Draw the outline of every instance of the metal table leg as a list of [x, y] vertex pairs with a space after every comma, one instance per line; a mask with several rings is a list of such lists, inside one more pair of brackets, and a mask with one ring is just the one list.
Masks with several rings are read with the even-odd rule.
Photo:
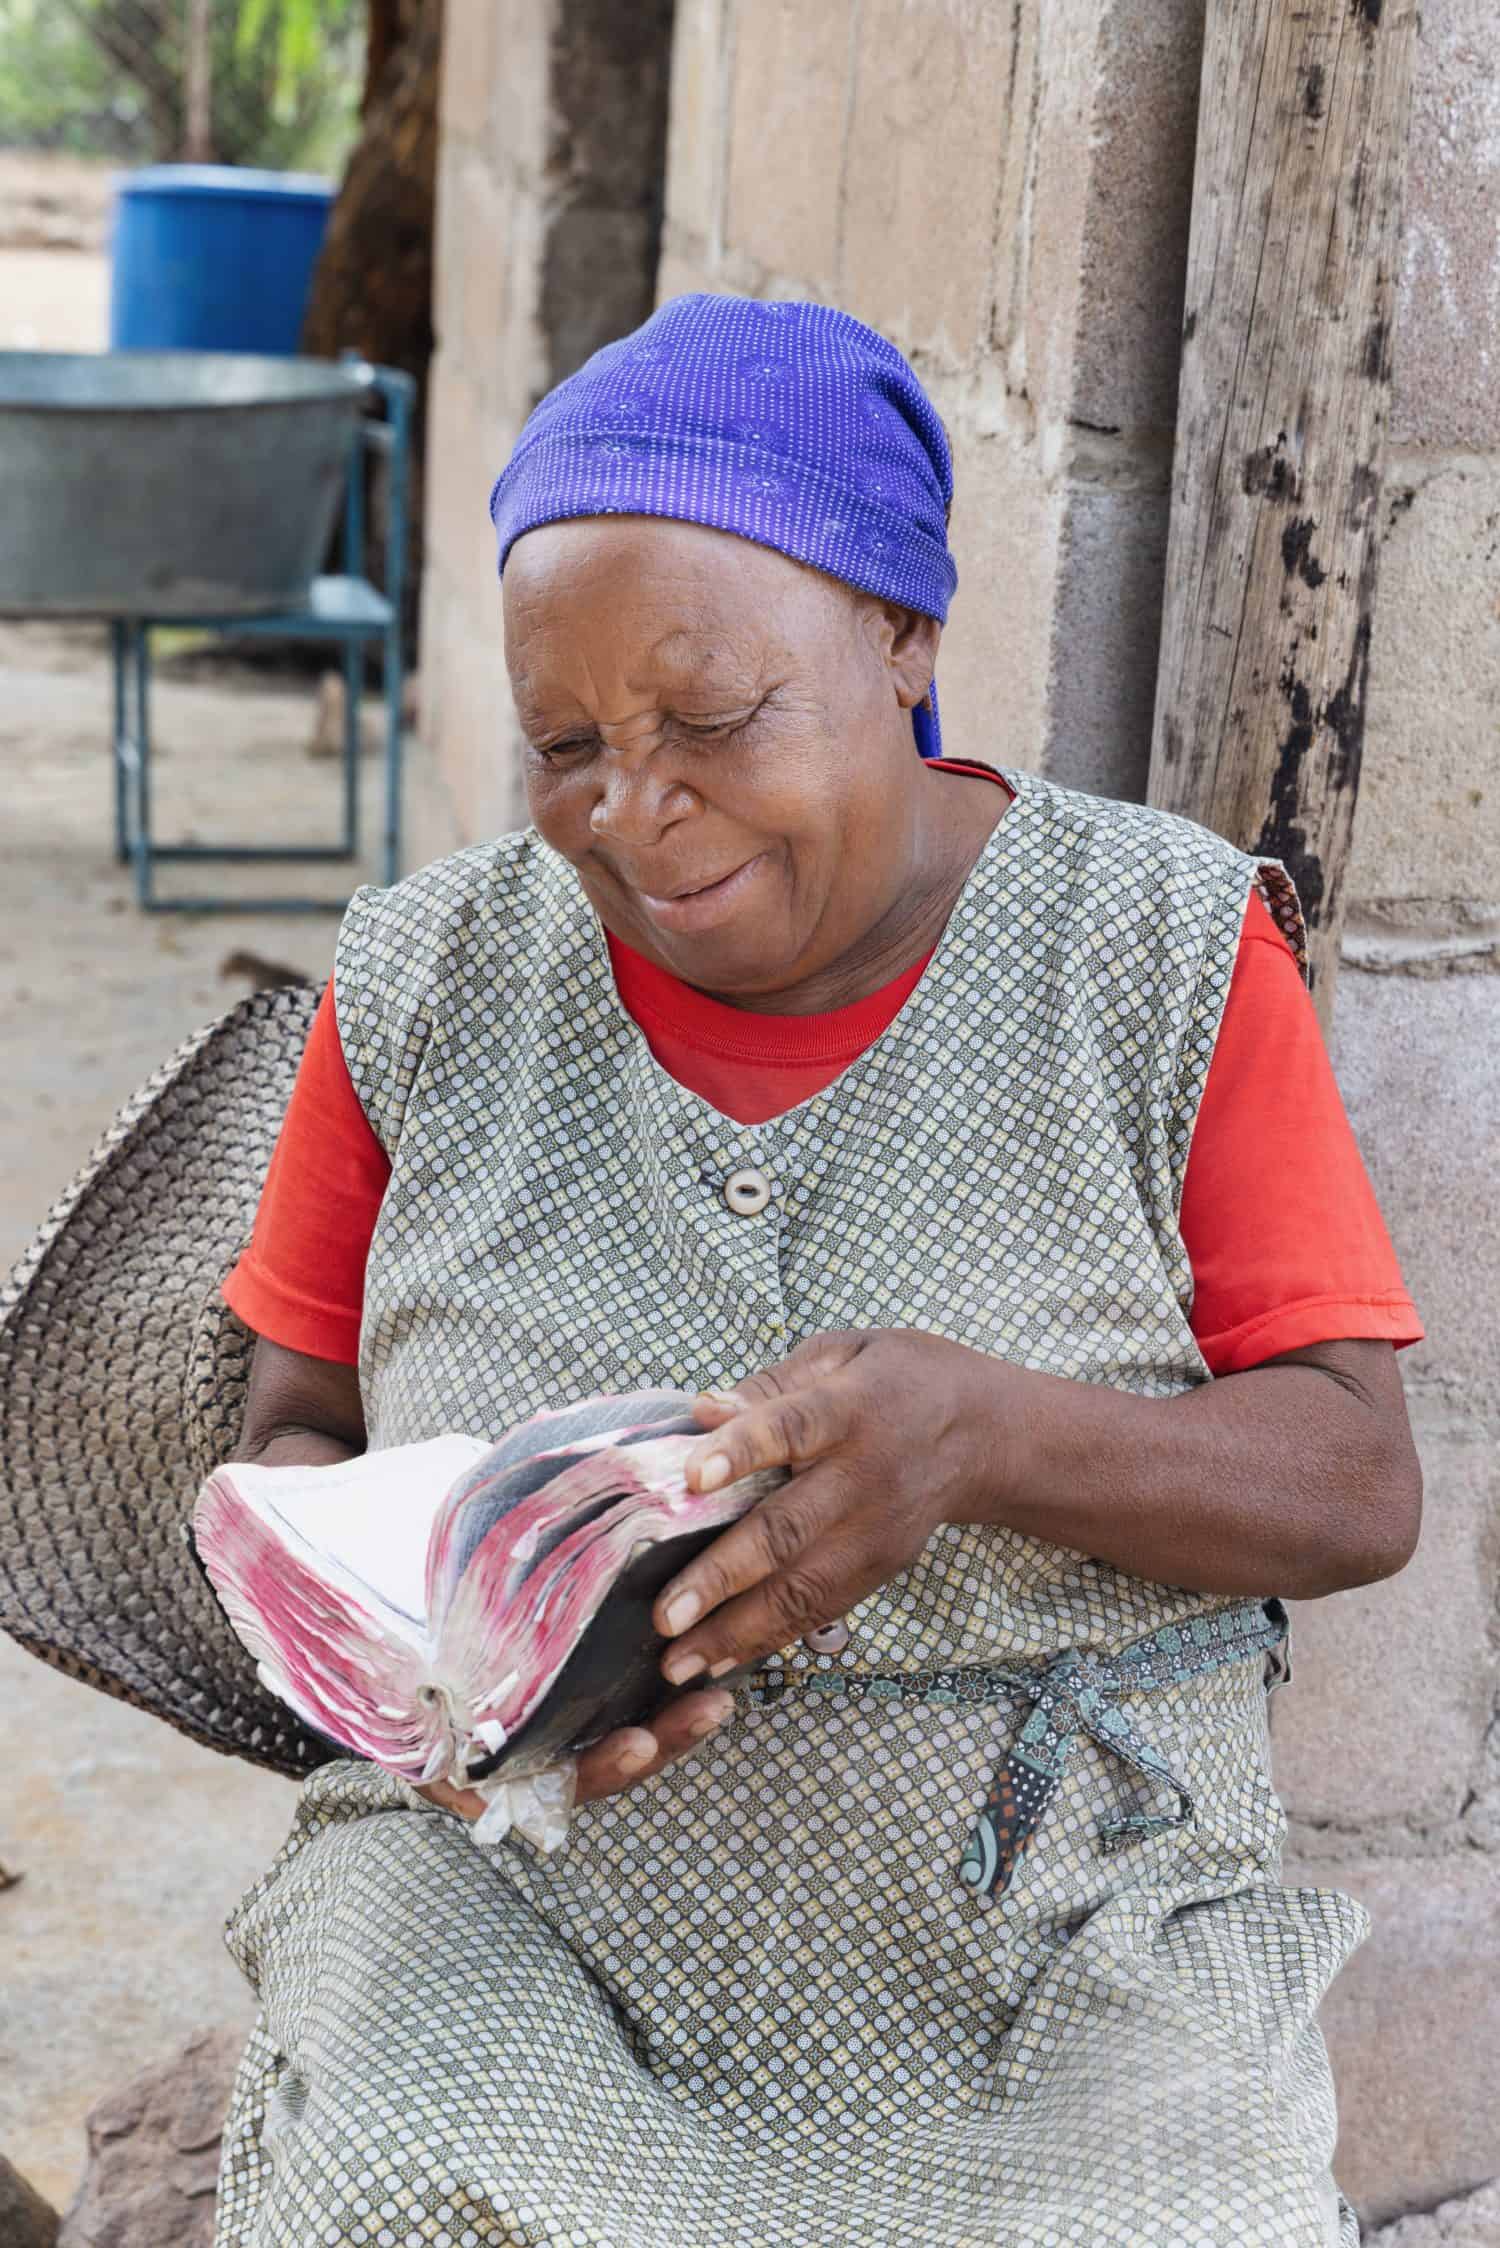
[[128, 628], [132, 656], [134, 717], [131, 739], [134, 753], [134, 817], [132, 837], [137, 900], [144, 909], [153, 905], [153, 869], [149, 715], [149, 626], [133, 621]]
[[403, 620], [410, 423], [414, 390], [411, 380], [381, 369], [376, 376], [385, 402], [388, 474], [385, 591], [392, 618], [384, 639], [384, 681], [386, 712], [385, 810], [381, 879], [387, 887], [399, 880], [401, 856], [404, 656]]
[[128, 753], [127, 684], [127, 627], [122, 620], [111, 621], [111, 643], [113, 702], [113, 728], [112, 757], [114, 782], [115, 834], [116, 857], [121, 864], [127, 863], [131, 856], [128, 810], [128, 795], [132, 776], [132, 765]]
[[381, 881], [387, 887], [399, 880], [401, 849], [401, 815], [403, 730], [403, 663], [399, 614], [394, 629], [386, 636], [384, 658], [385, 715], [386, 719], [384, 820]]
[[363, 649], [358, 643], [346, 641], [344, 649], [344, 689], [343, 770], [344, 802], [343, 842], [345, 850], [351, 857], [357, 855], [359, 844], [360, 745], [360, 715], [363, 684]]

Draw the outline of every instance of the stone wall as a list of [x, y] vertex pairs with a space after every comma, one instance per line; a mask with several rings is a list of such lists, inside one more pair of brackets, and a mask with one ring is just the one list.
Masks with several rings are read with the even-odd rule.
[[[1342, 2092], [1341, 2180], [1374, 2220], [1463, 2196], [1500, 2174], [1500, 1719], [1496, 1718], [1497, 1584], [1500, 1584], [1500, 51], [1491, 0], [1426, 0], [1418, 81], [1370, 721], [1334, 1051], [1347, 1099], [1430, 1337], [1408, 1356], [1407, 1384], [1428, 1478], [1423, 1545], [1404, 1576], [1303, 1609], [1297, 1615], [1296, 1682], [1274, 1706], [1277, 1771], [1293, 1824], [1292, 1878], [1339, 1882], [1371, 1905], [1377, 1927], [1324, 2012]], [[1144, 791], [1160, 605], [1203, 0], [677, 0], [659, 298], [692, 287], [806, 295], [839, 303], [890, 333], [928, 382], [954, 440], [961, 579], [939, 671], [948, 744], [1074, 783], [1138, 797]], [[454, 309], [439, 302], [445, 368], [435, 404], [435, 442], [470, 463], [464, 505], [495, 453], [507, 416], [542, 375], [533, 282], [472, 277], [472, 241], [452, 250], [459, 168], [473, 166], [479, 134], [466, 105], [486, 72], [466, 63], [452, 71], [444, 183], [451, 293], [465, 259], [485, 311], [464, 350], [505, 325], [503, 409], [464, 423], [482, 360], [456, 356]], [[490, 601], [487, 557], [477, 530], [437, 527], [442, 569], [424, 675], [445, 674], [453, 715], [442, 731], [453, 771], [482, 743], [486, 759], [503, 703], [497, 640], [474, 654], [454, 578], [468, 566]], [[473, 188], [511, 256], [533, 239], [531, 193], [492, 170]], [[1474, 2202], [1461, 2236], [1480, 2248], [1495, 2195]]]

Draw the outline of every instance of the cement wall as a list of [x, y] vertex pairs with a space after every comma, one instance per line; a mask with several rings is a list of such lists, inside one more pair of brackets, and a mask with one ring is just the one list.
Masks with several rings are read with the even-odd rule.
[[499, 832], [522, 818], [516, 782], [513, 714], [504, 667], [494, 545], [486, 508], [487, 492], [534, 403], [603, 343], [636, 325], [651, 309], [659, 240], [671, 0], [471, 0], [449, 0], [442, 80], [434, 320], [437, 340], [429, 408], [427, 558], [422, 610], [423, 754], [436, 758], [467, 837]]
[[[1344, 1883], [1374, 1907], [1377, 1932], [1333, 1991], [1324, 2013], [1342, 2090], [1341, 2180], [1375, 2221], [1464, 2195], [1500, 2174], [1500, 1722], [1495, 1707], [1500, 1510], [1494, 1441], [1500, 1417], [1500, 1200], [1500, 298], [1500, 61], [1491, 0], [1429, 0], [1423, 12], [1370, 721], [1334, 1044], [1341, 1080], [1430, 1337], [1405, 1369], [1429, 1487], [1422, 1551], [1400, 1580], [1299, 1611], [1295, 1684], [1275, 1705], [1276, 1764], [1293, 1827], [1292, 1878]], [[948, 422], [958, 471], [953, 536], [962, 578], [939, 668], [949, 746], [1127, 797], [1143, 793], [1149, 745], [1203, 15], [1202, 0], [824, 0], [677, 0], [658, 297], [715, 287], [833, 300], [882, 328], [909, 352]], [[490, 599], [484, 540], [445, 489], [488, 468], [506, 420], [542, 365], [527, 277], [507, 283], [529, 309], [492, 360], [528, 354], [500, 409], [475, 410], [485, 335], [511, 316], [492, 299], [458, 354], [452, 299], [491, 286], [473, 275], [478, 236], [450, 217], [465, 192], [512, 264], [536, 233], [527, 174], [475, 176], [477, 64], [450, 69], [445, 144], [444, 365], [434, 403], [436, 575], [423, 675], [444, 679], [443, 752], [454, 779], [499, 730], [499, 644], [476, 649], [464, 569]], [[470, 38], [481, 0], [452, 0], [456, 44]], [[505, 791], [488, 780], [467, 801], [500, 805]], [[532, 98], [507, 148], [534, 130]]]

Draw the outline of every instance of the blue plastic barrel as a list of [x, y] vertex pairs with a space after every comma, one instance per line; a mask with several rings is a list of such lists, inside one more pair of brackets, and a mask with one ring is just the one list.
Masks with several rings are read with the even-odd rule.
[[231, 167], [167, 165], [142, 170], [124, 179], [117, 193], [113, 242], [111, 348], [210, 350], [276, 354], [296, 352], [313, 267], [327, 224], [334, 188], [316, 175], [276, 173]]

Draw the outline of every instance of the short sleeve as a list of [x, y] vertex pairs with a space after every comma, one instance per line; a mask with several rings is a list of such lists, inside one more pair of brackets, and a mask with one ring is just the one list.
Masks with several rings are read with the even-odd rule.
[[1180, 1231], [1193, 1275], [1192, 1329], [1209, 1368], [1217, 1376], [1245, 1370], [1283, 1353], [1339, 1338], [1384, 1339], [1399, 1347], [1422, 1339], [1423, 1329], [1408, 1293], [1339, 1093], [1314, 1010], [1291, 952], [1258, 894], [1251, 893], [1231, 984], [1192, 1137], [1181, 1204]]
[[255, 1332], [289, 1349], [342, 1364], [357, 1364], [366, 1257], [390, 1173], [389, 1163], [366, 1117], [346, 1067], [330, 982], [318, 1006], [260, 1200], [250, 1245], [224, 1282], [223, 1296], [237, 1316]]

